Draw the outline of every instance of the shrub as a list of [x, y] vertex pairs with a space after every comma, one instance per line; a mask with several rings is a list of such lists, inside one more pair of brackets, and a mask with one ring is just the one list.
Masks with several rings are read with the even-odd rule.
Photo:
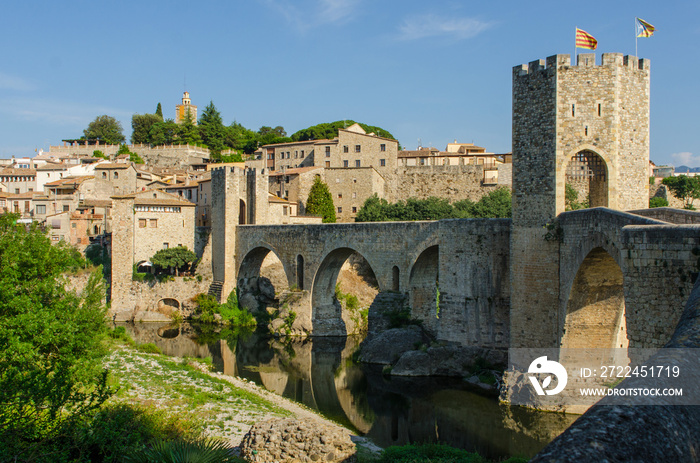
[[663, 207], [668, 207], [669, 203], [667, 199], [662, 197], [654, 197], [649, 199], [649, 206], [650, 208]]
[[216, 463], [245, 462], [245, 461], [233, 455], [233, 448], [226, 443], [208, 438], [202, 438], [194, 440], [188, 440], [160, 441], [155, 443], [152, 447], [139, 452], [126, 458], [127, 463], [177, 463], [181, 462], [204, 463]]
[[442, 444], [411, 444], [400, 446], [393, 446], [386, 448], [381, 454], [377, 462], [382, 463], [436, 462], [465, 463], [484, 463], [487, 461], [478, 454], [455, 448]]
[[124, 456], [143, 451], [149, 444], [158, 439], [164, 439], [169, 440], [191, 438], [195, 437], [192, 425], [181, 418], [169, 416], [162, 411], [130, 404], [112, 404], [104, 407], [92, 418], [84, 422], [76, 431], [73, 436], [75, 450], [73, 450], [75, 460], [82, 461], [103, 462], [107, 463], [123, 461]]

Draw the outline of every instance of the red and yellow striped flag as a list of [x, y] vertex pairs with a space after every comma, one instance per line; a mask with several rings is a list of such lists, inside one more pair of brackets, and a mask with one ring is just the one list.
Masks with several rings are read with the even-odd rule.
[[639, 18], [635, 18], [638, 24], [638, 32], [637, 37], [648, 37], [652, 36], [655, 30], [654, 26]]
[[597, 40], [593, 36], [582, 30], [576, 28], [576, 48], [584, 48], [594, 50], [597, 48]]

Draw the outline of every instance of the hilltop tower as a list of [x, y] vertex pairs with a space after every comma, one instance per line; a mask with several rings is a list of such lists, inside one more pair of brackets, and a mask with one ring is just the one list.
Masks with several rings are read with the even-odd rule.
[[[567, 182], [588, 199], [591, 207], [602, 206], [620, 210], [648, 208], [649, 123], [650, 61], [616, 53], [602, 54], [602, 63], [596, 66], [594, 54], [579, 54], [576, 66], [571, 65], [569, 55], [556, 55], [529, 63], [513, 68], [513, 109], [512, 132], [513, 170], [513, 228], [511, 238], [511, 288], [512, 292], [511, 333], [513, 347], [552, 347], [557, 337], [555, 328], [550, 328], [552, 310], [559, 305], [559, 259], [556, 232], [546, 240], [547, 226], [554, 232], [553, 220], [565, 210], [565, 186]], [[539, 295], [535, 301], [532, 294]]]
[[197, 106], [191, 104], [189, 92], [185, 91], [182, 98], [182, 104], [176, 106], [176, 117], [175, 122], [179, 124], [184, 121], [186, 112], [189, 112], [192, 118], [193, 125], [197, 125]]

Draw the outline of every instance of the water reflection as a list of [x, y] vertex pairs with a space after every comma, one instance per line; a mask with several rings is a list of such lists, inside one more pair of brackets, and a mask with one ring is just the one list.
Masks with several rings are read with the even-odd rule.
[[241, 333], [230, 330], [202, 332], [187, 324], [172, 326], [165, 324], [150, 323], [124, 326], [138, 343], [154, 342], [168, 356], [211, 357], [217, 371], [251, 380], [278, 394], [297, 401], [369, 437], [380, 446], [398, 445], [411, 442], [442, 442], [482, 454], [488, 458], [501, 458], [515, 455], [532, 456], [573, 422], [575, 416], [539, 412], [501, 405], [494, 400], [468, 392], [463, 381], [431, 378], [385, 378], [378, 370], [354, 364], [351, 360], [360, 340], [352, 337], [311, 339], [286, 342], [255, 333]]

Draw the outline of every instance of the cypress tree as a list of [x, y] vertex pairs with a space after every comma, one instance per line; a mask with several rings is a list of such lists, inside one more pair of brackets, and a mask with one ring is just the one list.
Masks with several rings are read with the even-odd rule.
[[336, 223], [336, 217], [335, 208], [331, 194], [327, 185], [317, 176], [310, 190], [306, 205], [306, 210], [308, 214], [322, 216], [323, 218], [323, 223]]
[[162, 107], [160, 101], [157, 106], [157, 108], [155, 114], [160, 116], [162, 122], [163, 118]]

